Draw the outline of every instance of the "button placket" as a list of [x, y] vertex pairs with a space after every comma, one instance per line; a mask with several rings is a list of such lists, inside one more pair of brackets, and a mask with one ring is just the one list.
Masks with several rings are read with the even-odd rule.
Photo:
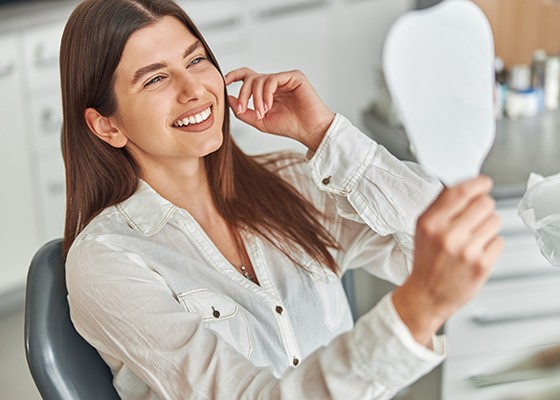
[[295, 336], [287, 310], [281, 305], [277, 304], [272, 306], [274, 311], [277, 315], [276, 314], [276, 319], [278, 323], [278, 327], [280, 330], [289, 364], [296, 367], [299, 363], [299, 358], [300, 353]]

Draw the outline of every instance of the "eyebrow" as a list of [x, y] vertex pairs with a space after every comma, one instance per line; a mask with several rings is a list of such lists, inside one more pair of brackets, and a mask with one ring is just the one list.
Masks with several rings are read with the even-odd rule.
[[[163, 68], [167, 67], [167, 62], [157, 62], [152, 64], [145, 66], [137, 70], [134, 74], [131, 84], [134, 85], [145, 75]], [[195, 51], [195, 50], [201, 46], [201, 42], [198, 40], [190, 45], [185, 51], [182, 58], [185, 58]]]

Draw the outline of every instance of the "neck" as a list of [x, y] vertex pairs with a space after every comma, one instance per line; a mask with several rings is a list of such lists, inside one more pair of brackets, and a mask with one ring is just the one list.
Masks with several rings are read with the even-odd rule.
[[174, 165], [171, 169], [160, 165], [159, 168], [142, 168], [142, 178], [163, 197], [176, 206], [186, 210], [200, 223], [210, 220], [217, 214], [211, 194], [204, 161], [204, 158], [200, 158], [181, 166]]

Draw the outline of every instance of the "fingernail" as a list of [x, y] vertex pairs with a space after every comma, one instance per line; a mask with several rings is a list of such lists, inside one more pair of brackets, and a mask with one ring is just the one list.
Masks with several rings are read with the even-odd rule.
[[256, 112], [257, 118], [258, 120], [262, 119], [262, 113], [261, 115], [260, 111], [257, 110]]
[[266, 103], [264, 106], [264, 113], [266, 114], [269, 110], [268, 106]]
[[238, 114], [242, 113], [243, 109], [242, 105], [240, 104], [238, 104], [237, 109], [237, 114]]

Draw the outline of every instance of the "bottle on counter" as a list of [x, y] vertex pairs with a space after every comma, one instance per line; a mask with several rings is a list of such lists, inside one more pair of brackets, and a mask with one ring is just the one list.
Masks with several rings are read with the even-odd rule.
[[546, 66], [547, 60], [547, 52], [543, 49], [536, 49], [533, 53], [531, 68], [531, 85], [536, 94], [538, 98], [538, 111], [542, 113], [545, 109], [545, 97], [544, 93], [545, 81]]
[[505, 106], [506, 113], [510, 118], [514, 119], [522, 117], [529, 117], [537, 115], [539, 112], [539, 98], [537, 93], [532, 87], [531, 76], [531, 68], [525, 64], [519, 64], [513, 66], [510, 71], [509, 80], [509, 89]]
[[503, 117], [504, 113], [506, 99], [508, 90], [507, 79], [507, 71], [505, 65], [503, 61], [500, 57], [496, 57], [494, 62], [495, 80], [495, 94], [494, 98], [495, 102], [494, 108], [495, 112], [495, 117], [498, 121]]
[[544, 93], [544, 105], [547, 110], [559, 109], [560, 97], [560, 55], [552, 55], [547, 58], [545, 66]]

